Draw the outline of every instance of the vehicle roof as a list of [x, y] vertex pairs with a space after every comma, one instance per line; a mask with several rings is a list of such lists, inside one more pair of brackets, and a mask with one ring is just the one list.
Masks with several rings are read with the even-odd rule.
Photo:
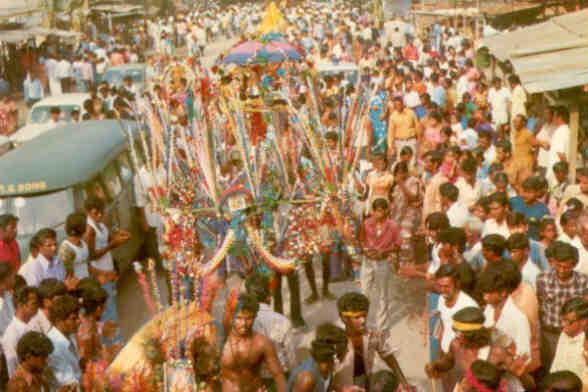
[[45, 133], [0, 157], [0, 197], [32, 195], [55, 191], [90, 180], [107, 166], [109, 162], [121, 152], [127, 146], [128, 134], [126, 129], [136, 130], [136, 125], [131, 122], [123, 122], [116, 120], [95, 120], [62, 126]]
[[75, 105], [82, 105], [84, 101], [91, 96], [87, 93], [68, 93], [64, 94], [58, 95], [48, 97], [41, 100], [33, 105], [33, 108], [40, 106]]
[[145, 63], [131, 63], [129, 64], [125, 64], [117, 66], [112, 66], [107, 68], [106, 71], [116, 70], [120, 70], [122, 71], [136, 69], [143, 68], [147, 67]]

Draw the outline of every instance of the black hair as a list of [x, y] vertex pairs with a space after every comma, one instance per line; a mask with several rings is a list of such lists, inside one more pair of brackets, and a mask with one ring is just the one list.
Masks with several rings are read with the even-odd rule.
[[16, 351], [19, 362], [21, 363], [27, 360], [29, 356], [40, 357], [48, 357], [53, 351], [54, 347], [50, 339], [42, 333], [34, 331], [29, 331], [20, 338], [16, 346]]
[[565, 302], [561, 309], [561, 315], [567, 314], [573, 312], [577, 315], [579, 319], [584, 319], [588, 318], [588, 303], [581, 297], [575, 297], [570, 299]]
[[322, 340], [315, 340], [311, 344], [311, 348], [310, 352], [313, 359], [317, 362], [324, 362], [334, 360], [336, 354], [336, 350], [334, 345]]
[[572, 209], [567, 211], [566, 211], [561, 215], [560, 220], [560, 226], [564, 226], [568, 224], [572, 221], [578, 219], [578, 213], [576, 210]]
[[105, 203], [103, 199], [96, 196], [90, 196], [85, 200], [84, 205], [84, 209], [88, 212], [94, 209], [98, 210], [99, 211], [104, 211], [105, 205]]
[[504, 192], [495, 192], [490, 195], [489, 196], [489, 204], [493, 203], [497, 203], [505, 207], [509, 205], [508, 197], [506, 193]]
[[55, 297], [64, 295], [67, 293], [67, 289], [64, 283], [54, 278], [48, 278], [41, 281], [38, 287], [38, 293], [41, 301], [46, 299], [50, 300]]
[[425, 226], [430, 230], [442, 230], [447, 228], [450, 226], [448, 217], [445, 213], [441, 212], [433, 212], [426, 217], [425, 222]]
[[56, 231], [50, 228], [43, 228], [38, 231], [35, 235], [37, 238], [39, 246], [43, 244], [43, 242], [47, 239], [51, 239], [56, 240], [57, 236]]
[[468, 157], [462, 161], [460, 167], [462, 171], [469, 174], [474, 173], [476, 172], [477, 168], [477, 163], [475, 159], [474, 158], [470, 158]]
[[1, 215], [0, 216], [0, 228], [5, 229], [9, 224], [13, 223], [18, 222], [19, 218], [11, 214], [3, 214]]
[[567, 108], [563, 106], [557, 106], [554, 111], [556, 116], [562, 118], [562, 120], [566, 123], [568, 123], [570, 117], [569, 112]]
[[[569, 171], [569, 165], [567, 161], [557, 161], [552, 167], [553, 171], [556, 172], [563, 172], [568, 173]], [[580, 176], [588, 176], [588, 170], [585, 169], [587, 168], [578, 168], [577, 171], [577, 175]]]
[[388, 209], [389, 205], [388, 201], [386, 199], [382, 198], [376, 198], [372, 203], [372, 208], [373, 210], [380, 209]]
[[245, 284], [246, 292], [251, 295], [255, 297], [258, 302], [266, 302], [270, 295], [269, 283], [269, 279], [264, 275], [260, 273], [257, 273], [250, 276], [246, 279]]
[[15, 277], [14, 287], [13, 289], [15, 293], [21, 288], [27, 286], [27, 283], [23, 276], [19, 274], [16, 274]]
[[83, 284], [80, 283], [78, 286], [78, 295], [80, 302], [82, 308], [86, 314], [93, 314], [101, 306], [105, 306], [108, 296], [108, 294], [105, 289], [98, 285], [97, 286], [90, 282], [91, 278]]
[[394, 164], [393, 174], [395, 175], [400, 172], [403, 172], [408, 173], [408, 167], [407, 162], [402, 162], [398, 162], [395, 166]]
[[502, 274], [503, 278], [507, 281], [507, 285], [510, 291], [514, 291], [518, 288], [522, 281], [522, 274], [520, 269], [512, 260], [508, 260], [504, 259], [497, 263], [493, 263], [492, 265], [488, 266], [488, 269], [497, 269], [498, 273]]
[[437, 151], [430, 151], [425, 154], [425, 157], [429, 157], [433, 163], [439, 164], [441, 163], [443, 159], [443, 155], [441, 152]]
[[315, 339], [320, 340], [326, 341], [335, 345], [347, 345], [347, 338], [345, 330], [331, 323], [323, 323], [316, 328]]
[[440, 195], [454, 202], [458, 200], [459, 194], [459, 189], [453, 184], [449, 182], [447, 182], [440, 185], [439, 189]]
[[528, 249], [530, 248], [530, 244], [529, 239], [527, 235], [522, 233], [513, 233], [508, 239], [508, 249], [512, 251], [513, 250], [524, 249]]
[[15, 291], [13, 298], [14, 306], [16, 308], [23, 305], [26, 305], [29, 299], [30, 294], [34, 294], [38, 297], [38, 288], [31, 286], [24, 286]]
[[511, 283], [507, 276], [506, 277], [504, 273], [506, 268], [502, 267], [501, 263], [497, 263], [491, 268], [489, 267], [482, 271], [479, 277], [477, 284], [477, 288], [479, 292], [484, 293], [506, 291], [510, 293], [512, 290]]
[[254, 296], [248, 293], [243, 293], [239, 295], [237, 310], [237, 313], [244, 311], [250, 313], [254, 316], [256, 316], [259, 309], [259, 303]]
[[581, 392], [583, 387], [582, 380], [574, 373], [568, 370], [563, 370], [548, 374], [543, 380], [541, 384], [541, 391], [558, 392]]
[[499, 386], [502, 378], [503, 371], [498, 368], [494, 365], [487, 361], [477, 359], [472, 364], [470, 368], [475, 378], [483, 385], [492, 390], [496, 390]]
[[446, 277], [452, 278], [457, 284], [459, 281], [459, 274], [457, 270], [454, 265], [450, 264], [442, 264], [437, 270], [434, 275], [435, 279], [448, 278]]
[[467, 237], [464, 229], [456, 227], [450, 227], [440, 231], [438, 237], [438, 241], [441, 243], [446, 243], [455, 246], [457, 246], [460, 252], [464, 251], [467, 240]]
[[70, 236], [81, 236], [85, 233], [87, 221], [85, 213], [79, 212], [69, 214], [66, 220], [65, 227], [66, 234]]
[[339, 137], [337, 133], [332, 131], [328, 131], [330, 132], [326, 132], [324, 137], [325, 137], [326, 140], [330, 140], [337, 141], [339, 140]]
[[73, 297], [69, 295], [64, 295], [64, 296], [57, 298], [52, 304], [49, 310], [49, 319], [53, 325], [57, 323], [57, 322], [65, 320], [69, 318], [71, 314], [79, 312], [79, 304], [77, 300]]
[[348, 292], [340, 297], [337, 302], [337, 306], [339, 313], [350, 311], [363, 311], [367, 312], [369, 308], [369, 299], [363, 294], [356, 292]]
[[482, 248], [490, 251], [499, 256], [501, 256], [506, 248], [506, 240], [502, 235], [498, 234], [488, 234], [482, 238]]

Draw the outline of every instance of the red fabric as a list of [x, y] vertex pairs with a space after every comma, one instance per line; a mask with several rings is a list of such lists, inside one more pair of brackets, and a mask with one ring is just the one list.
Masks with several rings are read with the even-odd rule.
[[391, 219], [386, 220], [381, 227], [380, 235], [378, 235], [377, 230], [376, 220], [374, 217], [370, 217], [365, 221], [362, 232], [362, 242], [364, 248], [380, 251], [389, 251], [401, 244], [400, 229], [398, 225]]
[[14, 272], [17, 272], [20, 266], [20, 252], [18, 244], [16, 240], [12, 240], [11, 242], [7, 242], [0, 240], [0, 262], [8, 262], [12, 265]]
[[468, 369], [468, 370], [465, 375], [465, 377], [470, 385], [477, 389], [480, 392], [506, 392], [505, 384], [501, 382], [497, 390], [494, 390], [487, 387], [480, 383], [474, 375], [471, 369]]

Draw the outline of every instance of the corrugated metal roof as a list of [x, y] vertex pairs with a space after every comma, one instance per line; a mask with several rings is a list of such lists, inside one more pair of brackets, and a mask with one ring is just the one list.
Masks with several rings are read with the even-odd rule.
[[482, 44], [488, 47], [491, 53], [501, 61], [510, 60], [523, 85], [528, 92], [535, 93], [573, 87], [588, 84], [588, 9], [552, 18], [543, 23], [485, 38]]

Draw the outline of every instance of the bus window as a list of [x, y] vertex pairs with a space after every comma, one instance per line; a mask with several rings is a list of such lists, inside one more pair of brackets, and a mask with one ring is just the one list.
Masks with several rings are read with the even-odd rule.
[[129, 157], [127, 152], [123, 152], [117, 159], [117, 164], [118, 162], [120, 172], [120, 176], [124, 183], [131, 181], [133, 177], [133, 172]]
[[116, 163], [112, 162], [105, 169], [102, 174], [103, 181], [106, 186], [106, 190], [111, 198], [115, 199], [117, 195], [121, 192], [122, 188], [121, 181], [118, 175], [115, 164]]

